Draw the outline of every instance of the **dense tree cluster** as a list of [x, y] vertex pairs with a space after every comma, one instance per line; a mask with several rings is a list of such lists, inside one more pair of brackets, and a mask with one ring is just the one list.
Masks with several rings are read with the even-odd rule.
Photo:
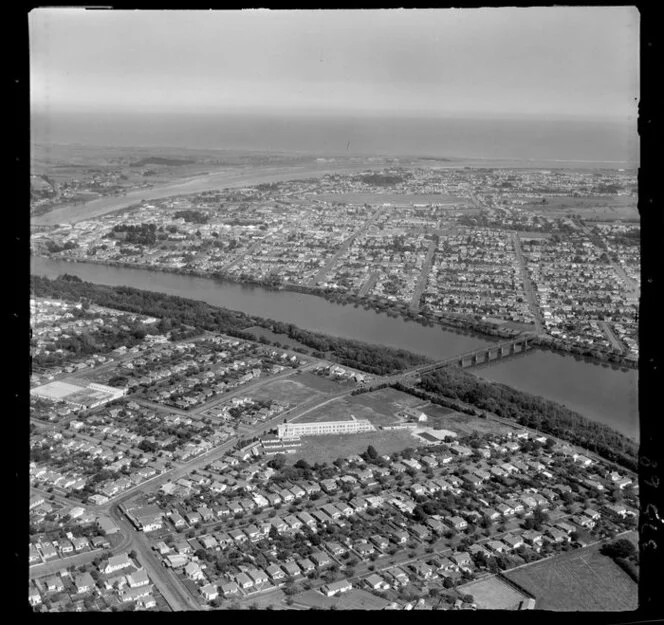
[[157, 228], [155, 224], [142, 223], [137, 225], [129, 224], [119, 224], [113, 227], [111, 234], [114, 238], [122, 238], [128, 243], [140, 245], [154, 245], [157, 240]]
[[637, 471], [637, 445], [627, 437], [605, 425], [590, 420], [557, 403], [517, 390], [505, 385], [489, 382], [461, 370], [453, 368], [445, 368], [423, 376], [419, 386], [426, 391], [459, 400], [531, 428], [578, 445], [595, 453], [610, 461], [618, 463], [633, 471]]
[[195, 210], [184, 210], [176, 212], [173, 216], [175, 220], [180, 218], [184, 219], [186, 223], [206, 224], [209, 219], [208, 215], [202, 212]]
[[638, 552], [634, 544], [629, 540], [625, 538], [620, 538], [608, 544], [603, 545], [601, 549], [601, 553], [613, 559], [632, 579], [638, 583], [639, 579]]

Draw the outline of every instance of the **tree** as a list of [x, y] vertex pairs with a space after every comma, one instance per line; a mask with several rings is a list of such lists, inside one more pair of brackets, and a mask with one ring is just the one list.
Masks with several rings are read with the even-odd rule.
[[626, 558], [634, 556], [636, 553], [636, 548], [632, 542], [625, 538], [621, 538], [609, 544], [604, 545], [601, 549], [602, 554], [612, 558]]

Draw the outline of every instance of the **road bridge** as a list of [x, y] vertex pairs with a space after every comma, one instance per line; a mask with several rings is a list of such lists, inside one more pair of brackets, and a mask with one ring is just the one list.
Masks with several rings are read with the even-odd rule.
[[490, 363], [495, 361], [502, 360], [524, 353], [533, 348], [536, 335], [527, 334], [516, 338], [486, 346], [436, 362], [430, 363], [406, 370], [394, 375], [377, 378], [366, 386], [368, 390], [387, 384], [392, 384], [410, 378], [432, 372], [441, 368], [450, 367], [468, 368]]

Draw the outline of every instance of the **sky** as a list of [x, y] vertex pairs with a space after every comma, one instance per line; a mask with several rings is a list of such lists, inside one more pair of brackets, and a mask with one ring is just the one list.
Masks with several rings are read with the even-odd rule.
[[319, 11], [117, 11], [70, 9], [35, 9], [29, 14], [31, 103], [33, 114], [143, 112], [177, 114], [236, 112], [268, 112], [443, 115], [611, 119], [634, 119], [637, 115], [639, 15], [635, 7], [599, 7]]

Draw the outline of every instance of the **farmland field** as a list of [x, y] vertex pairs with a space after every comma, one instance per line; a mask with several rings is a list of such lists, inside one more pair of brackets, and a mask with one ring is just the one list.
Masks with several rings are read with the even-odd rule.
[[302, 445], [295, 454], [287, 455], [287, 461], [291, 464], [302, 458], [312, 464], [325, 462], [330, 463], [340, 457], [346, 457], [353, 454], [359, 454], [365, 451], [369, 445], [373, 446], [379, 454], [389, 454], [410, 447], [418, 447], [418, 440], [405, 431], [394, 431], [382, 432], [378, 431], [361, 433], [341, 435], [314, 436], [302, 437], [301, 441]]
[[635, 610], [638, 606], [638, 591], [637, 584], [609, 558], [599, 552], [601, 546], [599, 544], [506, 572], [507, 577], [537, 598], [536, 609], [566, 611], [620, 611]]

